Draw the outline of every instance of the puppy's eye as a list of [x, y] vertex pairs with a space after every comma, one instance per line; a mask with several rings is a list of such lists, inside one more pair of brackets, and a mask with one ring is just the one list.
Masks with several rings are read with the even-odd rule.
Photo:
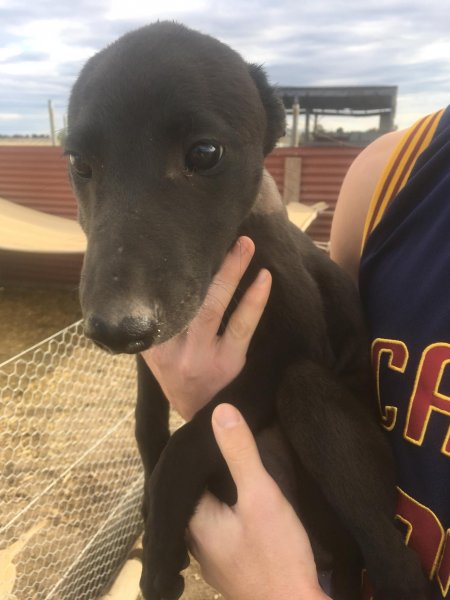
[[210, 169], [216, 165], [219, 162], [223, 155], [224, 149], [220, 144], [214, 142], [202, 141], [194, 144], [189, 150], [186, 155], [185, 161], [185, 165], [188, 171], [205, 171]]
[[91, 178], [92, 174], [92, 169], [90, 165], [78, 154], [74, 153], [69, 153], [69, 159], [71, 164], [76, 174], [83, 178], [87, 179]]

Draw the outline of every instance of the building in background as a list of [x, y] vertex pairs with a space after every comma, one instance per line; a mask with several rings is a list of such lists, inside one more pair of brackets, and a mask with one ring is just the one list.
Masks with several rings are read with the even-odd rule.
[[[398, 88], [394, 86], [336, 87], [280, 87], [276, 88], [285, 106], [288, 117], [287, 121], [288, 129], [287, 135], [282, 141], [281, 146], [295, 146], [299, 144], [321, 144], [326, 143], [333, 144], [366, 145], [382, 134], [394, 130]], [[318, 120], [322, 117], [333, 117], [322, 121], [338, 123], [341, 117], [358, 118], [359, 126], [362, 117], [378, 117], [378, 126], [372, 126], [368, 131], [358, 127], [345, 132], [342, 127], [326, 128]], [[302, 127], [300, 124], [300, 116], [304, 119]]]

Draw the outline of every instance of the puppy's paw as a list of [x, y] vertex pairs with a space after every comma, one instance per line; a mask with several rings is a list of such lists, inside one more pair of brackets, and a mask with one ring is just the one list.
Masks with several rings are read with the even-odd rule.
[[156, 577], [153, 583], [151, 581], [151, 577], [146, 574], [144, 570], [143, 571], [140, 582], [141, 591], [142, 595], [145, 600], [178, 600], [184, 592], [184, 581], [181, 575], [177, 575], [175, 579], [170, 584], [166, 585]]
[[174, 545], [170, 548], [165, 545], [159, 545], [152, 543], [147, 536], [144, 542], [143, 563], [143, 568], [140, 583], [142, 594], [145, 600], [178, 600], [184, 591], [184, 580], [179, 572], [189, 566], [189, 557], [184, 543]]
[[417, 556], [408, 548], [403, 545], [402, 550], [390, 564], [391, 570], [385, 568], [384, 579], [375, 588], [375, 600], [429, 600], [430, 596], [428, 581], [421, 569], [420, 563]]

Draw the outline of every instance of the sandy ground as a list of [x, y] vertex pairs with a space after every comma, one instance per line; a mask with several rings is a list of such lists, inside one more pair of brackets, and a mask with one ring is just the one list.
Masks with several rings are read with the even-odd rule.
[[[0, 364], [10, 358], [55, 333], [80, 318], [80, 311], [78, 301], [78, 295], [76, 290], [43, 290], [0, 287]], [[183, 596], [183, 600], [217, 600], [222, 597], [204, 583], [200, 575], [198, 565], [194, 564], [185, 572], [186, 590]], [[40, 600], [32, 598], [27, 600]]]
[[76, 290], [41, 290], [0, 287], [0, 363], [39, 342], [80, 318], [80, 312], [78, 300], [78, 294]]

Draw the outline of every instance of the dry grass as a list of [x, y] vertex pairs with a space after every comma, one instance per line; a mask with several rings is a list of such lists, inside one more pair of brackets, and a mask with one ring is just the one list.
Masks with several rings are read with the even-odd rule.
[[46, 138], [18, 137], [19, 138], [11, 137], [0, 138], [0, 146], [51, 146], [52, 144], [50, 138]]

